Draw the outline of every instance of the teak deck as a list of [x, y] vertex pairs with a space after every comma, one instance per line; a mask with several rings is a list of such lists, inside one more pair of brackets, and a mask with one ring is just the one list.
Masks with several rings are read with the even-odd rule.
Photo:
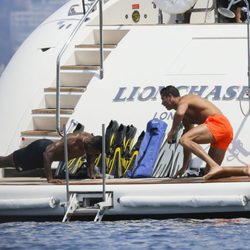
[[[155, 184], [182, 184], [205, 183], [217, 183], [240, 182], [250, 182], [250, 177], [244, 176], [234, 176], [236, 177], [221, 178], [219, 179], [205, 180], [201, 177], [193, 177], [173, 179], [171, 178], [142, 178], [134, 179], [124, 178], [110, 179], [106, 179], [106, 185], [133, 185], [150, 184], [154, 185]], [[0, 186], [3, 185], [66, 185], [64, 184], [51, 184], [46, 182], [48, 181], [44, 178], [34, 177], [29, 178], [27, 177], [17, 177], [13, 178], [4, 178], [0, 179]], [[78, 180], [70, 180], [69, 185], [102, 185], [102, 179], [82, 179]]]

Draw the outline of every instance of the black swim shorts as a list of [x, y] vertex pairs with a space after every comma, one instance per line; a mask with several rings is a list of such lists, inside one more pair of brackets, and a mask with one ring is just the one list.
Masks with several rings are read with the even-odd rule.
[[47, 147], [49, 145], [53, 143], [54, 142], [48, 139], [40, 139], [33, 142], [26, 147], [15, 151], [13, 153], [13, 157], [14, 163], [18, 171], [22, 171], [34, 169], [39, 168], [43, 168], [43, 154]]

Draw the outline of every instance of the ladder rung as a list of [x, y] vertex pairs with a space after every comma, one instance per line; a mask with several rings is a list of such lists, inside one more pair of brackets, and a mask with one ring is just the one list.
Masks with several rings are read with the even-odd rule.
[[21, 136], [44, 136], [59, 137], [58, 133], [56, 131], [44, 130], [29, 130], [27, 131], [23, 131], [21, 132]]
[[86, 215], [90, 214], [93, 215], [93, 214], [95, 215], [98, 211], [100, 209], [96, 208], [79, 208], [72, 213], [68, 213], [70, 216], [75, 215]]
[[64, 65], [66, 66], [61, 66], [61, 70], [98, 70], [100, 68], [99, 65]]
[[[43, 108], [45, 109], [36, 109], [32, 110], [32, 114], [54, 114], [56, 113], [56, 109], [49, 109]], [[70, 115], [73, 114], [74, 110], [72, 109], [61, 109], [60, 112], [60, 114]]]
[[[76, 45], [75, 48], [100, 48], [100, 44], [78, 44], [80, 45]], [[110, 49], [115, 48], [117, 45], [118, 44], [105, 44], [104, 43], [103, 48], [107, 49], [105, 48]]]
[[[84, 92], [86, 89], [86, 87], [61, 87], [60, 90], [60, 92]], [[56, 92], [56, 87], [48, 87], [50, 88], [46, 88], [45, 87], [44, 92]]]

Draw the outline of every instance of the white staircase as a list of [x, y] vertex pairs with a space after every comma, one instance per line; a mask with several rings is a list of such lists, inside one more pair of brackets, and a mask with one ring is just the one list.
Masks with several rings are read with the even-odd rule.
[[[66, 60], [65, 64], [60, 67], [60, 82], [61, 86], [60, 91], [60, 124], [66, 124], [73, 114], [78, 102], [84, 95], [93, 77], [99, 75], [100, 63], [100, 47], [99, 30], [94, 27], [87, 38], [80, 44], [77, 44], [72, 52], [71, 56]], [[57, 140], [61, 138], [56, 131], [56, 92], [55, 83], [51, 83], [53, 84], [44, 89], [44, 93], [43, 102], [45, 107], [39, 107], [31, 111], [32, 119], [32, 128], [26, 131], [21, 131], [22, 142], [22, 146], [26, 146], [36, 139], [47, 138], [53, 140]], [[103, 32], [103, 37], [104, 61], [117, 46], [121, 39], [127, 34], [128, 30], [104, 29]]]

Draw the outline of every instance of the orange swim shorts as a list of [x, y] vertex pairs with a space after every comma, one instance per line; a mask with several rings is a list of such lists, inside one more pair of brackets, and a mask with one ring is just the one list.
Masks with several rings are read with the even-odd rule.
[[233, 138], [233, 130], [231, 125], [227, 118], [223, 115], [212, 115], [214, 116], [209, 116], [205, 121], [204, 123], [209, 129], [213, 135], [215, 139], [215, 140], [212, 144], [211, 142], [211, 147], [216, 148], [218, 148], [226, 151]]

